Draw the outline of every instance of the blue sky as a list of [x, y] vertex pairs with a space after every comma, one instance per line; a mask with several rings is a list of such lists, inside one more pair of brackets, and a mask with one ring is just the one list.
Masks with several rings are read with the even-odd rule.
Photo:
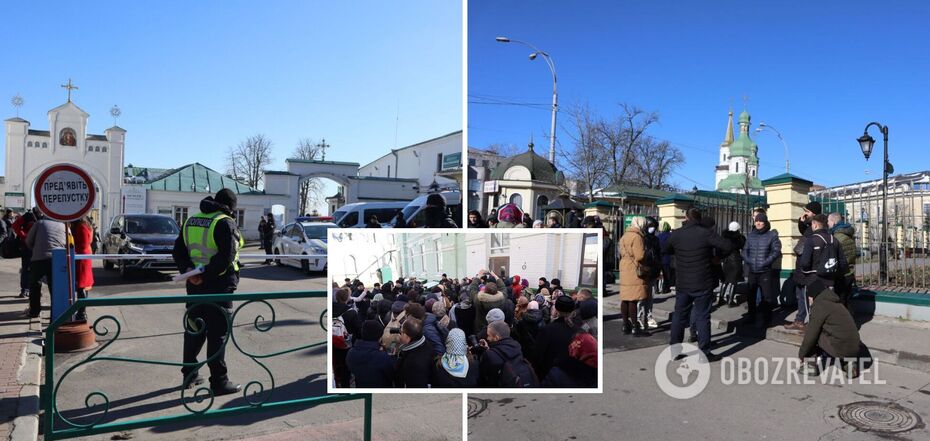
[[[118, 124], [127, 130], [127, 164], [170, 168], [196, 161], [222, 172], [226, 149], [253, 134], [264, 133], [275, 143], [273, 168], [280, 169], [300, 138], [325, 139], [331, 146], [326, 159], [368, 163], [395, 146], [395, 121], [397, 146], [404, 146], [462, 129], [462, 8], [459, 2], [413, 1], [386, 2], [373, 0], [353, 2], [276, 1], [272, 2], [6, 2], [0, 15], [0, 40], [5, 41], [0, 71], [0, 97], [3, 101], [3, 119], [16, 115], [9, 99], [19, 92], [26, 101], [19, 114], [38, 129], [47, 129], [46, 111], [66, 101], [66, 91], [58, 86], [71, 78], [81, 88], [74, 92], [74, 102], [90, 114], [88, 132], [97, 134], [114, 124], [108, 110], [116, 103], [123, 110]], [[334, 193], [335, 185], [329, 184], [326, 195]]]
[[[673, 178], [682, 188], [712, 188], [719, 145], [724, 137], [728, 107], [732, 104], [736, 114], [743, 110], [743, 96], [749, 96], [748, 109], [752, 116], [752, 137], [760, 146], [760, 176], [764, 179], [784, 172], [784, 148], [772, 132], [754, 133], [761, 120], [779, 129], [790, 147], [792, 172], [828, 186], [880, 177], [880, 150], [867, 164], [855, 140], [873, 119], [890, 126], [889, 156], [898, 173], [930, 169], [926, 153], [928, 104], [930, 100], [930, 2], [802, 1], [757, 2], [743, 1], [510, 1], [471, 0], [468, 13], [468, 62], [469, 102], [477, 93], [513, 102], [548, 103], [551, 99], [551, 77], [543, 60], [528, 61], [529, 48], [495, 42], [496, 35], [525, 40], [552, 54], [559, 76], [560, 128], [556, 131], [563, 149], [569, 147], [567, 108], [584, 102], [607, 117], [619, 114], [617, 103], [624, 102], [659, 112], [662, 122], [650, 132], [679, 146], [687, 161]], [[531, 107], [468, 104], [468, 145], [481, 148], [493, 143], [525, 145], [532, 133], [539, 153], [548, 151], [549, 111], [545, 106]], [[880, 149], [880, 134], [873, 128], [871, 133]]]

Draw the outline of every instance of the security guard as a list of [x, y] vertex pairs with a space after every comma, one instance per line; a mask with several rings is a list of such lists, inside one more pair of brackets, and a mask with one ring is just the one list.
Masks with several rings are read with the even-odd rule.
[[[234, 218], [236, 210], [237, 195], [225, 187], [214, 196], [207, 197], [200, 202], [200, 213], [187, 219], [174, 245], [173, 256], [180, 272], [187, 272], [201, 266], [205, 272], [188, 279], [186, 283], [187, 294], [218, 294], [235, 292], [239, 281], [239, 250], [244, 243]], [[186, 366], [182, 367], [183, 380], [182, 387], [187, 388], [203, 383], [203, 379], [198, 373], [197, 357], [206, 341], [211, 390], [215, 396], [237, 393], [242, 387], [228, 380], [225, 359], [225, 343], [230, 327], [232, 301], [211, 303], [187, 304], [189, 311], [185, 326], [183, 359]], [[203, 325], [207, 329], [199, 329]]]

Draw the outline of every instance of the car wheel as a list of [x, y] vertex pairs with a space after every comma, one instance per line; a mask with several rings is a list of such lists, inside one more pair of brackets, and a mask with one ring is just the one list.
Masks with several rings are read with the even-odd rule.
[[[275, 264], [279, 266], [283, 266], [282, 262], [280, 258], [275, 258], [274, 260]], [[273, 254], [277, 256], [278, 255], [280, 254], [280, 250], [276, 248], [275, 248], [273, 252]]]

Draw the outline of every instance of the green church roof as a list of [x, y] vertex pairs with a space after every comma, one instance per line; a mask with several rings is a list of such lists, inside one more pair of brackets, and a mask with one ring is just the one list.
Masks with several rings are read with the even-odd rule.
[[198, 163], [194, 163], [170, 171], [153, 181], [145, 183], [144, 187], [150, 190], [159, 190], [189, 192], [214, 193], [223, 188], [227, 188], [238, 194], [259, 194], [264, 193], [249, 186]]
[[[746, 182], [746, 175], [741, 173], [742, 174], [733, 174], [721, 180], [717, 187], [718, 191], [724, 191], [736, 189], [742, 191]], [[757, 177], [749, 177], [748, 183], [750, 190], [759, 190], [764, 189], [761, 180]]]
[[508, 169], [515, 166], [524, 166], [529, 170], [533, 181], [540, 181], [554, 184], [558, 184], [558, 173], [554, 165], [546, 159], [534, 152], [531, 144], [529, 149], [523, 153], [511, 157], [507, 159], [498, 167], [493, 170], [491, 177], [492, 180], [501, 180]]

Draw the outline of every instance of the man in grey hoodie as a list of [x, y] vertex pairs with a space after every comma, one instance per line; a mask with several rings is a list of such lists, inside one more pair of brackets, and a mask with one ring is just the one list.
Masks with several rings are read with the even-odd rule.
[[66, 233], [64, 224], [44, 217], [38, 210], [34, 210], [39, 220], [35, 224], [30, 230], [26, 240], [26, 246], [33, 251], [30, 266], [29, 296], [30, 302], [28, 313], [29, 317], [34, 318], [39, 317], [41, 310], [41, 281], [44, 276], [50, 292], [52, 292], [52, 249], [66, 249]]

